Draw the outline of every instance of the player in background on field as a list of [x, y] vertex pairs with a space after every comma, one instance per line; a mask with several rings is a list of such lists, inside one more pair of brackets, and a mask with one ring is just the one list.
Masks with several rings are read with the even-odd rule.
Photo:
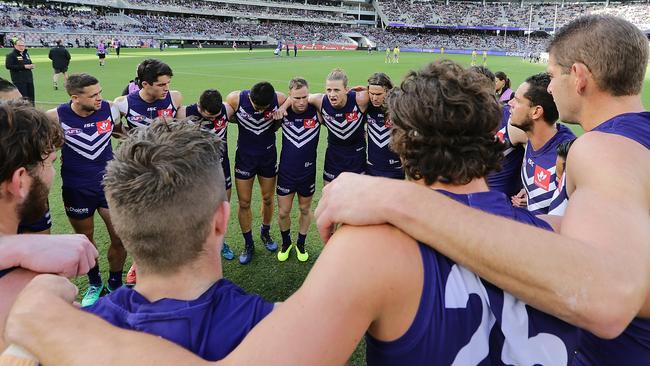
[[476, 50], [473, 50], [471, 54], [471, 66], [476, 66], [477, 64], [477, 54]]
[[400, 50], [399, 46], [396, 45], [393, 50], [393, 62], [395, 63], [399, 63], [400, 54]]
[[65, 80], [67, 81], [68, 76], [67, 72], [71, 57], [69, 52], [62, 44], [62, 40], [57, 40], [56, 46], [50, 49], [48, 56], [49, 59], [52, 60], [52, 64], [54, 72], [53, 77], [53, 86], [54, 90], [58, 90], [58, 80], [61, 74], [63, 74]]
[[106, 56], [106, 46], [103, 41], [100, 41], [96, 48], [96, 52], [99, 59], [99, 66], [105, 66]]
[[387, 46], [386, 49], [385, 59], [385, 63], [388, 64], [392, 63], [393, 59], [392, 58], [392, 53], [390, 47]]

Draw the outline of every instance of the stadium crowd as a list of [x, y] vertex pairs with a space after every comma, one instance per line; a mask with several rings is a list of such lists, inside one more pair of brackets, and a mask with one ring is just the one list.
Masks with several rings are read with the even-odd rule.
[[273, 7], [265, 7], [239, 4], [221, 3], [212, 1], [192, 0], [129, 0], [130, 4], [148, 9], [181, 11], [208, 12], [215, 14], [227, 14], [238, 13], [250, 16], [268, 17], [269, 16], [280, 17], [286, 19], [298, 19], [345, 20], [354, 20], [354, 16], [334, 13], [325, 11], [287, 8]]
[[596, 4], [592, 3], [582, 4], [537, 4], [527, 5], [521, 2], [514, 3], [506, 2], [488, 2], [484, 4], [476, 2], [448, 2], [420, 1], [378, 0], [378, 4], [381, 10], [390, 22], [404, 23], [414, 25], [484, 26], [507, 26], [527, 29], [532, 7], [532, 29], [552, 29], [554, 25], [558, 28], [578, 16], [588, 14], [609, 14], [623, 17], [643, 29], [650, 29], [650, 21], [648, 15], [650, 11], [650, 3], [634, 3], [630, 4], [614, 3], [608, 5], [604, 3]]
[[393, 47], [397, 45], [404, 48], [416, 48], [430, 49], [443, 47], [447, 49], [486, 50], [516, 52], [522, 52], [526, 51], [537, 52], [543, 51], [548, 38], [543, 36], [534, 36], [529, 38], [526, 36], [516, 36], [505, 34], [499, 36], [491, 34], [461, 33], [450, 33], [444, 34], [433, 31], [419, 30], [404, 30], [397, 28], [384, 31], [380, 29], [366, 29], [364, 32], [371, 41], [375, 42], [378, 48]]
[[[352, 40], [341, 35], [343, 31], [357, 32], [367, 36], [379, 49], [396, 45], [409, 48], [433, 48], [491, 50], [498, 51], [541, 52], [548, 37], [536, 35], [531, 37], [509, 34], [450, 33], [419, 29], [388, 28], [384, 30], [376, 28], [355, 28], [326, 24], [328, 20], [351, 20], [347, 15], [321, 11], [219, 3], [210, 1], [176, 0], [130, 0], [131, 4], [157, 10], [192, 10], [198, 13], [212, 12], [216, 14], [235, 13], [255, 14], [262, 9], [263, 14], [277, 16], [285, 20], [313, 19], [318, 21], [296, 24], [284, 22], [239, 22], [211, 17], [193, 16], [178, 17], [168, 13], [143, 15], [134, 10], [119, 18], [104, 16], [105, 10], [62, 8], [51, 5], [43, 6], [30, 6], [0, 3], [0, 9], [7, 15], [0, 18], [0, 27], [9, 30], [10, 37], [17, 34], [25, 38], [28, 44], [50, 44], [60, 38], [67, 44], [76, 44], [79, 38], [92, 44], [110, 38], [121, 38], [125, 46], [151, 45], [150, 39], [158, 39], [162, 35], [169, 37], [179, 35], [189, 38], [209, 38], [218, 35], [224, 40], [248, 41], [258, 37], [267, 37], [271, 44], [276, 39], [307, 44], [352, 44]], [[491, 3], [485, 4], [452, 2], [448, 5], [437, 2], [423, 1], [405, 2], [393, 0], [379, 1], [380, 8], [390, 19], [411, 24], [425, 24], [483, 26], [501, 26], [526, 27], [530, 8], [504, 3]], [[559, 26], [585, 12], [614, 14], [625, 17], [636, 24], [645, 24], [650, 5], [641, 3], [621, 5], [566, 4], [555, 14], [556, 5], [538, 4], [532, 6], [534, 28], [552, 28], [554, 22]]]

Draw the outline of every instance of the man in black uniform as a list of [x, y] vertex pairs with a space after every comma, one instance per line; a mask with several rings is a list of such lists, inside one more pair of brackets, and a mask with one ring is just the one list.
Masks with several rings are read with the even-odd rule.
[[53, 86], [54, 90], [58, 90], [58, 81], [60, 74], [64, 74], [63, 75], [66, 82], [68, 78], [67, 72], [71, 57], [69, 52], [62, 44], [62, 40], [56, 40], [57, 45], [50, 49], [48, 57], [52, 61], [52, 65], [54, 70], [53, 81]]
[[33, 104], [35, 99], [34, 92], [34, 88], [32, 70], [34, 66], [30, 57], [25, 47], [25, 42], [21, 39], [17, 39], [14, 44], [14, 50], [6, 55], [5, 67], [10, 71], [11, 79], [14, 84], [21, 94]]

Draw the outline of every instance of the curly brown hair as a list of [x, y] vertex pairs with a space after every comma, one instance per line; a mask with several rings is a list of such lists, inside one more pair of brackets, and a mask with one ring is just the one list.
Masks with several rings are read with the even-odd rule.
[[499, 170], [504, 146], [494, 137], [501, 118], [501, 111], [493, 91], [487, 87], [483, 75], [464, 69], [455, 62], [448, 60], [440, 60], [429, 64], [419, 71], [410, 71], [399, 87], [388, 97], [388, 110], [393, 123], [391, 148], [402, 158], [404, 170], [408, 177], [415, 180], [423, 179], [428, 186], [438, 182], [449, 184], [464, 185], [476, 178], [484, 178], [490, 171]]
[[16, 170], [23, 167], [30, 172], [46, 159], [49, 154], [62, 146], [63, 142], [63, 134], [60, 126], [49, 119], [45, 113], [33, 107], [30, 103], [23, 100], [0, 101], [0, 183], [10, 179]]

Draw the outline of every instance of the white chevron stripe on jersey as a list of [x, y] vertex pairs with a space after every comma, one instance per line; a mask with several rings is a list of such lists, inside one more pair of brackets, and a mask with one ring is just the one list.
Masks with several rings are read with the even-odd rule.
[[345, 128], [342, 129], [337, 127], [337, 125], [341, 124], [332, 117], [324, 113], [323, 117], [330, 133], [334, 134], [337, 137], [342, 140], [346, 139], [356, 132], [356, 131], [362, 124], [360, 118], [355, 121], [350, 123], [346, 122], [342, 123]]
[[74, 136], [65, 136], [65, 140], [68, 145], [77, 147], [78, 148], [84, 149], [91, 152], [101, 147], [101, 145], [107, 145], [110, 141], [111, 133], [106, 133], [99, 139], [92, 144], [93, 145], [88, 144], [81, 140], [74, 139]]
[[128, 123], [137, 127], [148, 127], [153, 121], [153, 120], [148, 118], [144, 118], [143, 120], [138, 121], [130, 120], [127, 116], [127, 121], [130, 122]]
[[377, 146], [381, 148], [387, 146], [390, 142], [390, 136], [391, 130], [385, 126], [377, 126], [373, 124], [368, 124], [368, 135], [373, 143]]
[[505, 150], [504, 149], [503, 155], [506, 156], [507, 156], [514, 151], [514, 147], [510, 147]]
[[[339, 121], [334, 117], [330, 115], [323, 111], [322, 114], [326, 123], [327, 123], [328, 127], [335, 128], [343, 133], [347, 129], [352, 128], [351, 126], [355, 125], [361, 122], [363, 118], [362, 114], [358, 112], [358, 116], [356, 120], [349, 122], [347, 120]], [[356, 108], [355, 111], [356, 113]]]
[[[318, 136], [319, 127], [308, 129], [301, 127], [297, 130], [304, 130], [302, 131], [292, 131], [291, 132], [292, 128], [286, 128], [283, 125], [283, 136], [297, 148], [300, 148]], [[290, 127], [295, 127], [294, 125]]]
[[[564, 199], [561, 203], [548, 212], [549, 215], [560, 216], [564, 216], [568, 204], [568, 200]], [[552, 203], [554, 199], [555, 201], [555, 197], [551, 199]]]
[[[528, 194], [529, 199], [534, 198], [543, 194], [546, 194], [555, 190], [556, 190], [557, 186], [554, 177], [556, 171], [556, 167], [551, 167], [553, 168], [547, 170], [551, 173], [549, 187], [548, 191], [541, 188], [537, 188], [529, 192], [529, 187], [535, 186], [534, 181], [534, 177], [529, 177], [527, 173], [526, 169], [522, 169], [521, 174], [522, 179], [525, 183], [524, 187]], [[523, 163], [526, 164], [526, 162]]]
[[215, 130], [216, 135], [220, 138], [225, 141], [226, 128], [224, 128], [220, 130]]
[[373, 133], [369, 133], [368, 135], [370, 139], [374, 144], [380, 148], [383, 148], [389, 144], [391, 140], [390, 139], [390, 133], [388, 133], [389, 136], [384, 140], [383, 141], [378, 139]]
[[328, 129], [330, 133], [331, 133], [337, 137], [342, 140], [346, 140], [347, 139], [356, 132], [357, 129], [363, 125], [359, 122], [355, 123], [354, 122], [355, 128], [350, 130], [346, 132], [341, 131], [337, 131], [337, 130], [328, 125]]
[[[89, 135], [85, 133], [81, 132], [77, 134], [74, 135], [75, 138], [81, 138], [90, 142], [94, 140], [101, 135], [96, 131], [93, 135]], [[72, 128], [63, 122], [60, 122], [61, 126], [64, 131], [65, 131]], [[66, 135], [65, 137], [66, 141], [71, 136]]]
[[257, 135], [261, 134], [270, 128], [273, 122], [271, 119], [267, 121], [263, 119], [257, 120], [253, 118], [247, 113], [242, 113], [238, 109], [236, 116], [238, 123], [247, 130]]
[[548, 199], [541, 201], [538, 202], [533, 204], [529, 204], [527, 208], [528, 208], [528, 211], [535, 211], [537, 210], [546, 208], [550, 206], [552, 199], [553, 198], [548, 198]]
[[368, 132], [375, 135], [378, 139], [382, 140], [390, 136], [391, 129], [385, 126], [379, 126], [372, 124], [368, 124]]
[[69, 147], [80, 155], [90, 160], [94, 160], [99, 156], [100, 156], [105, 149], [109, 146], [109, 144], [105, 144], [98, 150], [91, 154], [90, 154], [83, 150], [70, 144], [67, 146]]

